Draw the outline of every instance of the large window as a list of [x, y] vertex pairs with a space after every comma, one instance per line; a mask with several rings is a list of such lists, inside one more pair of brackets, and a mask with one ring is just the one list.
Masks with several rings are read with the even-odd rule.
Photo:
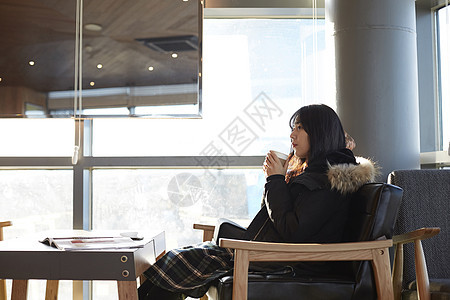
[[[140, 156], [163, 156], [170, 165], [174, 160], [183, 163], [179, 156], [194, 156], [191, 168], [123, 169], [102, 168], [93, 170], [93, 228], [104, 229], [132, 228], [139, 231], [165, 230], [168, 249], [200, 242], [200, 234], [192, 229], [192, 223], [214, 224], [218, 217], [226, 217], [245, 225], [254, 217], [260, 207], [264, 178], [261, 168], [264, 155], [271, 149], [289, 152], [289, 117], [302, 105], [318, 102], [336, 106], [323, 79], [333, 70], [327, 70], [324, 20], [301, 19], [297, 18], [281, 19], [258, 18], [254, 19], [218, 18], [208, 18], [204, 20], [203, 57], [203, 90], [202, 119], [179, 119], [119, 120], [101, 119], [93, 121], [93, 155], [113, 157]], [[94, 286], [95, 299], [113, 299], [116, 285], [106, 282], [96, 282]], [[316, 89], [314, 75], [322, 79], [320, 89]], [[232, 158], [238, 156], [250, 157], [237, 163]], [[251, 157], [260, 157], [253, 163], [248, 163]], [[245, 165], [245, 169], [239, 168], [239, 164]], [[314, 53], [314, 41], [317, 47]]]
[[446, 6], [438, 10], [436, 14], [437, 18], [437, 30], [438, 74], [439, 81], [438, 82], [440, 103], [441, 133], [442, 147], [444, 151], [450, 148], [450, 87], [448, 83], [450, 80], [450, 61], [449, 57], [450, 49], [450, 7]]
[[[332, 84], [325, 79], [335, 71], [327, 69], [324, 20], [290, 16], [274, 18], [270, 17], [245, 18], [205, 16], [203, 34], [203, 88], [201, 116], [195, 118], [137, 119], [101, 119], [87, 120], [76, 127], [72, 119], [28, 120], [1, 120], [2, 129], [0, 136], [7, 144], [0, 151], [2, 165], [0, 191], [8, 201], [1, 201], [0, 219], [12, 220], [15, 226], [7, 229], [6, 238], [22, 235], [27, 232], [74, 227], [88, 229], [134, 229], [144, 233], [154, 230], [166, 230], [167, 248], [201, 242], [201, 233], [192, 230], [192, 223], [199, 222], [214, 224], [218, 217], [227, 217], [245, 225], [252, 219], [260, 207], [264, 178], [261, 167], [265, 155], [270, 148], [288, 153], [290, 149], [288, 118], [300, 107], [309, 103], [323, 103], [335, 107]], [[93, 300], [116, 299], [117, 287], [113, 282], [95, 282], [93, 289]], [[71, 165], [73, 144], [79, 129], [85, 145], [77, 165]], [[40, 297], [42, 292], [31, 289], [30, 294]], [[65, 298], [69, 293], [62, 288], [60, 297]]]

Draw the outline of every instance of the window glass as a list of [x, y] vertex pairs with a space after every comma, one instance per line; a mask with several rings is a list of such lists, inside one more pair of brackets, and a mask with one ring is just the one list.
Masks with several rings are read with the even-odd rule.
[[0, 149], [0, 156], [72, 156], [74, 145], [74, 120], [70, 119], [0, 119], [0, 139], [2, 142]]
[[93, 171], [93, 228], [102, 230], [111, 229], [140, 231], [165, 231], [168, 249], [191, 244], [201, 242], [201, 233], [192, 229], [193, 223], [204, 223], [214, 225], [218, 218], [225, 217], [245, 225], [256, 215], [261, 203], [263, 186], [265, 181], [262, 169], [256, 169], [114, 169], [98, 169]]
[[[226, 169], [222, 170], [210, 169], [172, 169], [168, 170], [154, 169], [100, 169], [93, 171], [93, 229], [135, 230], [144, 235], [149, 232], [156, 232], [165, 231], [166, 243], [166, 248], [171, 249], [182, 246], [200, 243], [202, 239], [202, 231], [192, 229], [194, 223], [214, 225], [218, 218], [228, 218], [244, 226], [248, 225], [250, 221], [256, 214], [260, 207], [264, 182], [264, 176], [261, 169]], [[93, 291], [95, 300], [106, 300], [117, 299], [117, 284], [105, 281], [95, 281]]]
[[5, 228], [5, 238], [21, 237], [38, 232], [57, 229], [72, 229], [72, 188], [73, 176], [71, 170], [0, 170], [0, 220], [9, 220], [13, 222], [13, 226]]
[[444, 7], [437, 11], [438, 23], [438, 47], [439, 67], [438, 65], [439, 73], [441, 108], [440, 110], [442, 122], [441, 127], [442, 133], [443, 149], [447, 151], [450, 141], [450, 88], [448, 83], [450, 80], [450, 62], [448, 53], [450, 53], [450, 7]]
[[93, 129], [93, 156], [186, 156], [211, 155], [215, 152], [219, 152], [223, 155], [263, 155], [272, 148], [285, 152], [289, 151], [289, 118], [300, 107], [309, 103], [323, 103], [335, 107], [334, 97], [330, 97], [327, 80], [331, 64], [326, 64], [325, 29], [325, 21], [306, 19], [204, 19], [203, 55], [203, 73], [202, 118], [186, 119], [95, 119]]
[[[5, 240], [29, 235], [38, 232], [59, 229], [72, 229], [72, 184], [73, 178], [72, 171], [68, 170], [0, 170], [0, 220], [4, 221], [8, 220], [12, 221], [13, 225], [9, 227], [4, 228], [4, 236]], [[32, 300], [42, 299], [45, 294], [46, 282], [42, 280], [30, 280], [27, 299]], [[70, 299], [72, 292], [72, 281], [63, 281], [60, 284], [59, 293], [60, 299]], [[8, 295], [10, 295], [12, 281], [7, 279], [7, 289]]]

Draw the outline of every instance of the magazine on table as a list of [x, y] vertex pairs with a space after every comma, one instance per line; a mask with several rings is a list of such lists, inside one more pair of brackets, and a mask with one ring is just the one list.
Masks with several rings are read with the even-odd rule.
[[138, 248], [143, 247], [145, 243], [138, 241], [136, 241], [129, 237], [106, 237], [84, 236], [79, 237], [53, 237], [55, 238], [48, 237], [40, 241], [45, 244], [56, 248], [64, 251], [87, 250], [116, 249], [129, 248]]

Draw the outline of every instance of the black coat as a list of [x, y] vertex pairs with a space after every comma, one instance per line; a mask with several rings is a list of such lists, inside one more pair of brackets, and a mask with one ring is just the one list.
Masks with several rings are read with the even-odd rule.
[[306, 170], [286, 183], [283, 175], [272, 175], [267, 178], [264, 193], [264, 204], [247, 229], [244, 239], [250, 240], [274, 242], [307, 243], [326, 243], [342, 241], [343, 232], [347, 219], [351, 194], [365, 183], [373, 180], [376, 170], [371, 162], [357, 163], [353, 154], [350, 150], [344, 149], [317, 160], [310, 164]]

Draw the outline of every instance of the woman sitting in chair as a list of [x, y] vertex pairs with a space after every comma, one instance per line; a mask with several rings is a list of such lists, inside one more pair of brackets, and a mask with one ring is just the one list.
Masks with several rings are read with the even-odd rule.
[[[320, 243], [341, 242], [349, 208], [350, 196], [364, 184], [374, 180], [377, 170], [370, 161], [361, 158], [358, 162], [349, 148], [353, 148], [354, 143], [348, 141], [338, 116], [331, 108], [325, 105], [309, 105], [299, 109], [290, 119], [292, 151], [284, 165], [272, 151], [268, 153], [263, 165], [266, 181], [262, 207], [247, 229], [242, 232], [241, 239], [260, 241], [297, 243]], [[182, 299], [186, 296], [198, 298], [205, 294], [212, 281], [231, 271], [233, 267], [233, 250], [218, 247], [214, 242], [207, 242], [202, 244], [169, 251], [144, 273], [147, 279], [139, 289], [139, 299]], [[329, 266], [324, 263], [300, 263], [295, 272], [318, 272], [329, 272]]]

